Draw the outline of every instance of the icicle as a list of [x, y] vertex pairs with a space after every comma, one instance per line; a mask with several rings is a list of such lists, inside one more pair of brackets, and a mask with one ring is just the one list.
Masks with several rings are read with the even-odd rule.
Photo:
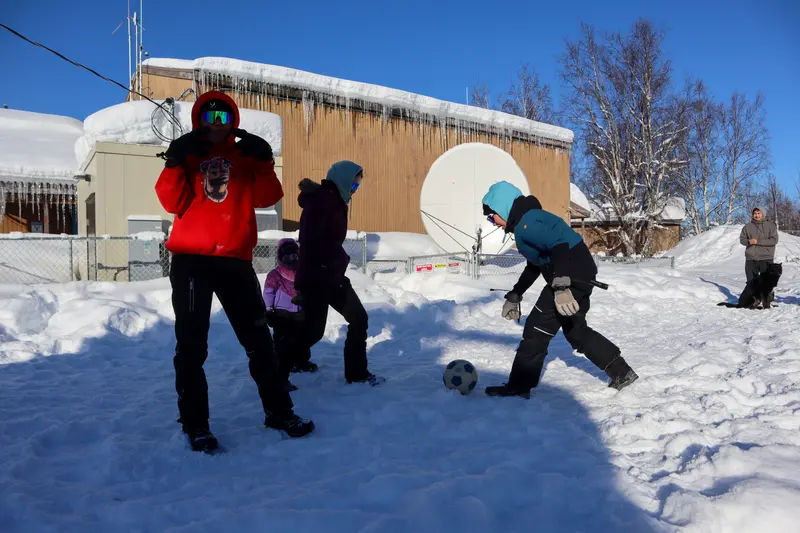
[[309, 134], [310, 129], [310, 125], [313, 117], [315, 101], [315, 97], [314, 94], [308, 91], [303, 91], [302, 100], [304, 117], [306, 133], [307, 139]]
[[6, 211], [7, 191], [5, 182], [0, 182], [0, 217], [4, 216]]
[[18, 205], [18, 215], [21, 216], [22, 214], [22, 186], [21, 182], [16, 182], [16, 189]]

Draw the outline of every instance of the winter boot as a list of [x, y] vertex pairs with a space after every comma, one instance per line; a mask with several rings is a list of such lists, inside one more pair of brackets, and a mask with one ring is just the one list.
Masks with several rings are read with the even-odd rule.
[[298, 373], [305, 372], [312, 373], [318, 371], [318, 365], [313, 362], [309, 361], [308, 362], [302, 363], [296, 365], [291, 369], [292, 373]]
[[208, 453], [215, 451], [219, 446], [216, 437], [207, 429], [188, 429], [184, 428], [184, 432], [187, 436], [190, 444], [193, 451], [200, 451]]
[[638, 375], [635, 373], [621, 356], [618, 356], [609, 363], [604, 370], [611, 379], [609, 387], [614, 388], [618, 391], [631, 384], [638, 379]]
[[347, 382], [348, 384], [357, 383], [368, 383], [372, 386], [376, 386], [381, 384], [385, 382], [387, 378], [377, 376], [371, 373], [367, 373], [367, 374], [364, 378], [353, 380], [348, 379]]
[[507, 397], [518, 396], [529, 400], [531, 395], [530, 389], [526, 390], [510, 386], [505, 382], [502, 386], [490, 386], [485, 388], [485, 394], [489, 396], [498, 397]]
[[266, 414], [264, 423], [265, 427], [282, 431], [286, 433], [289, 437], [296, 438], [303, 437], [312, 432], [316, 428], [312, 420], [304, 420], [292, 411], [290, 411], [286, 414], [280, 414], [269, 412]]

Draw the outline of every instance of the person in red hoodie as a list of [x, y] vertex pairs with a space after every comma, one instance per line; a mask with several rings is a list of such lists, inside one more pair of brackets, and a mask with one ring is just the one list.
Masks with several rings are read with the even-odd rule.
[[283, 431], [292, 437], [301, 437], [313, 431], [314, 423], [294, 414], [292, 401], [280, 378], [259, 281], [252, 265], [252, 253], [257, 241], [257, 228], [254, 208], [271, 207], [283, 197], [283, 191], [275, 173], [272, 149], [266, 141], [239, 128], [239, 111], [234, 101], [222, 92], [211, 91], [199, 97], [192, 108], [192, 131], [174, 140], [164, 154], [166, 162], [154, 189], [165, 210], [176, 216], [166, 246], [172, 254], [170, 273], [177, 345], [174, 358], [175, 380], [181, 423], [193, 449], [210, 452], [218, 447], [218, 441], [210, 431], [207, 384], [203, 366], [207, 356], [207, 344], [212, 298], [216, 294], [249, 360], [250, 373], [257, 386], [265, 414], [265, 426]]

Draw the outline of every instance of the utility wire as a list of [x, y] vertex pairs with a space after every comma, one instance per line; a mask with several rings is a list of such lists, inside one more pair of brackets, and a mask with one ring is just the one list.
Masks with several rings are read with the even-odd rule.
[[54, 54], [68, 62], [78, 67], [86, 70], [102, 79], [112, 83], [131, 93], [142, 97], [157, 106], [168, 112], [162, 105], [148, 97], [134, 90], [128, 88], [116, 81], [100, 74], [94, 70], [82, 64], [70, 59], [58, 52], [40, 43], [26, 37], [15, 30], [9, 27], [4, 24], [0, 23], [0, 27], [10, 32], [16, 36], [36, 46], [44, 49]]

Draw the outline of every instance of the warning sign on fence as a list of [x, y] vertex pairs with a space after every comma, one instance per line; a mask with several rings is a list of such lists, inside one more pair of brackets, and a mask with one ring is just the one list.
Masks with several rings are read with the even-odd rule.
[[424, 264], [416, 265], [415, 269], [417, 273], [418, 272], [445, 271], [453, 273], [458, 273], [460, 268], [460, 261], [453, 261], [455, 262], [438, 263]]

